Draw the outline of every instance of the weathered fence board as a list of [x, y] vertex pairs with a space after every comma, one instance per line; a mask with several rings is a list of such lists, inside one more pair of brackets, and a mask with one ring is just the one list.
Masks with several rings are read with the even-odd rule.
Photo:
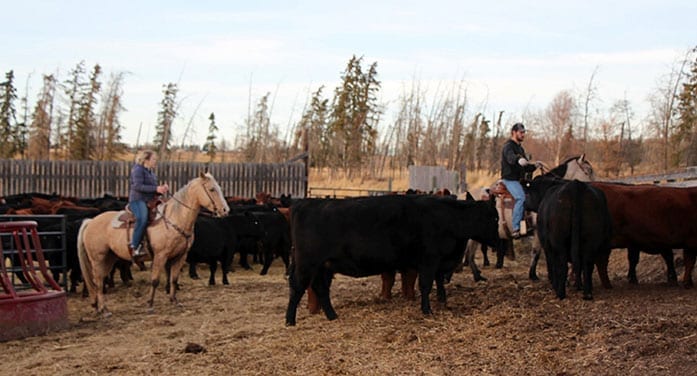
[[[129, 183], [128, 178], [133, 163], [122, 161], [42, 161], [20, 160], [0, 160], [0, 196], [32, 192], [84, 198], [93, 197], [100, 197], [106, 194], [122, 197], [128, 196]], [[305, 167], [302, 163], [257, 164], [251, 163], [219, 163], [171, 162], [159, 161], [155, 172], [160, 182], [169, 184], [172, 191], [176, 191], [207, 168], [216, 178], [220, 184], [224, 195], [229, 196], [254, 197], [257, 192], [267, 192], [277, 197], [283, 194], [290, 194], [294, 197], [305, 197], [307, 186]]]
[[460, 176], [458, 172], [449, 170], [442, 166], [409, 166], [409, 188], [425, 191], [435, 191], [439, 189], [447, 188], [454, 193], [458, 193], [460, 190]]
[[631, 184], [652, 184], [665, 186], [684, 187], [689, 187], [697, 185], [697, 166], [691, 166], [678, 171], [669, 173], [657, 174], [639, 175], [621, 178], [611, 179], [606, 179], [606, 181], [613, 182], [617, 182]]

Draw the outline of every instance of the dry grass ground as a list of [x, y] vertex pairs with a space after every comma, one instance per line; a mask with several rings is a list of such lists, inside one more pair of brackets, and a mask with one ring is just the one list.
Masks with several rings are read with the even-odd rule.
[[[136, 272], [133, 287], [118, 286], [106, 296], [113, 316], [105, 320], [95, 315], [87, 300], [75, 295], [69, 297], [70, 328], [47, 335], [0, 343], [0, 375], [77, 375], [90, 374], [147, 375], [562, 375], [688, 375], [697, 373], [697, 290], [667, 285], [661, 257], [644, 255], [639, 267], [640, 286], [626, 283], [626, 252], [614, 251], [610, 267], [614, 290], [595, 289], [595, 301], [583, 301], [579, 293], [571, 291], [567, 300], [557, 301], [547, 283], [527, 280], [528, 254], [519, 251], [515, 260], [506, 260], [504, 269], [483, 268], [488, 281], [475, 283], [468, 271], [456, 275], [447, 287], [448, 299], [447, 308], [434, 302], [434, 315], [422, 316], [417, 302], [404, 300], [396, 287], [393, 301], [378, 301], [379, 277], [354, 279], [338, 275], [332, 286], [332, 298], [340, 319], [330, 322], [322, 315], [309, 315], [304, 307], [299, 311], [297, 326], [288, 328], [283, 323], [289, 288], [278, 259], [267, 276], [237, 268], [229, 285], [206, 286], [208, 270], [199, 268], [202, 279], [194, 281], [183, 275], [180, 308], [170, 305], [161, 288], [157, 291], [154, 314], [146, 314], [147, 272]], [[544, 261], [539, 269], [542, 280], [546, 280]]]

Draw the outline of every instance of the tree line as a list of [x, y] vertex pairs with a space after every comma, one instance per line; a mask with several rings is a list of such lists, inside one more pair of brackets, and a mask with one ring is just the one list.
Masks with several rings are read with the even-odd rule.
[[[484, 170], [496, 174], [500, 167], [500, 151], [513, 122], [523, 121], [531, 131], [524, 146], [534, 159], [554, 164], [571, 155], [585, 153], [604, 176], [616, 176], [638, 172], [657, 172], [697, 164], [697, 51], [697, 46], [686, 52], [684, 57], [659, 82], [649, 98], [650, 114], [646, 119], [637, 119], [628, 99], [616, 99], [609, 108], [601, 112], [593, 106], [598, 101], [594, 70], [583, 92], [560, 91], [545, 108], [509, 117], [504, 108], [491, 113], [479, 108], [468, 95], [466, 82], [455, 82], [450, 87], [431, 93], [418, 82], [402, 92], [391, 109], [396, 115], [388, 122], [383, 120], [388, 107], [378, 99], [381, 88], [377, 62], [367, 63], [363, 57], [352, 55], [341, 74], [340, 84], [330, 92], [320, 85], [309, 96], [299, 119], [288, 124], [286, 135], [282, 134], [280, 125], [271, 122], [273, 102], [270, 92], [256, 99], [244, 121], [244, 132], [236, 136], [232, 145], [223, 137], [220, 141], [214, 112], [208, 116], [208, 133], [204, 145], [174, 145], [172, 134], [173, 122], [181, 116], [178, 83], [167, 83], [162, 86], [162, 97], [153, 139], [147, 144], [167, 159], [175, 149], [188, 149], [204, 153], [211, 162], [282, 162], [298, 155], [305, 155], [312, 167], [345, 173], [349, 177], [384, 177], [389, 171], [402, 170], [411, 165], [443, 165], [450, 169]], [[130, 147], [122, 142], [120, 115], [124, 110], [123, 104], [125, 72], [113, 73], [106, 80], [99, 63], [88, 70], [82, 60], [62, 80], [51, 74], [43, 76], [43, 84], [32, 107], [26, 95], [19, 98], [13, 71], [5, 72], [5, 80], [0, 83], [0, 158], [99, 160], [119, 159]]]

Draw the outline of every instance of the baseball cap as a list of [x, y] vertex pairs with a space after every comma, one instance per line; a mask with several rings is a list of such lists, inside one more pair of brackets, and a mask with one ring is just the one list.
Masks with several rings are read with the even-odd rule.
[[525, 128], [523, 124], [521, 123], [515, 123], [512, 127], [511, 131], [521, 131], [525, 132]]

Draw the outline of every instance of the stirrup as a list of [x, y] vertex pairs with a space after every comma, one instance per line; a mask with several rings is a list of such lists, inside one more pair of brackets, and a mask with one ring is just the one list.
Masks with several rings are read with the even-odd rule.
[[147, 255], [147, 253], [144, 248], [141, 242], [134, 250], [129, 244], [129, 247], [132, 251], [132, 256], [133, 258], [142, 257]]

